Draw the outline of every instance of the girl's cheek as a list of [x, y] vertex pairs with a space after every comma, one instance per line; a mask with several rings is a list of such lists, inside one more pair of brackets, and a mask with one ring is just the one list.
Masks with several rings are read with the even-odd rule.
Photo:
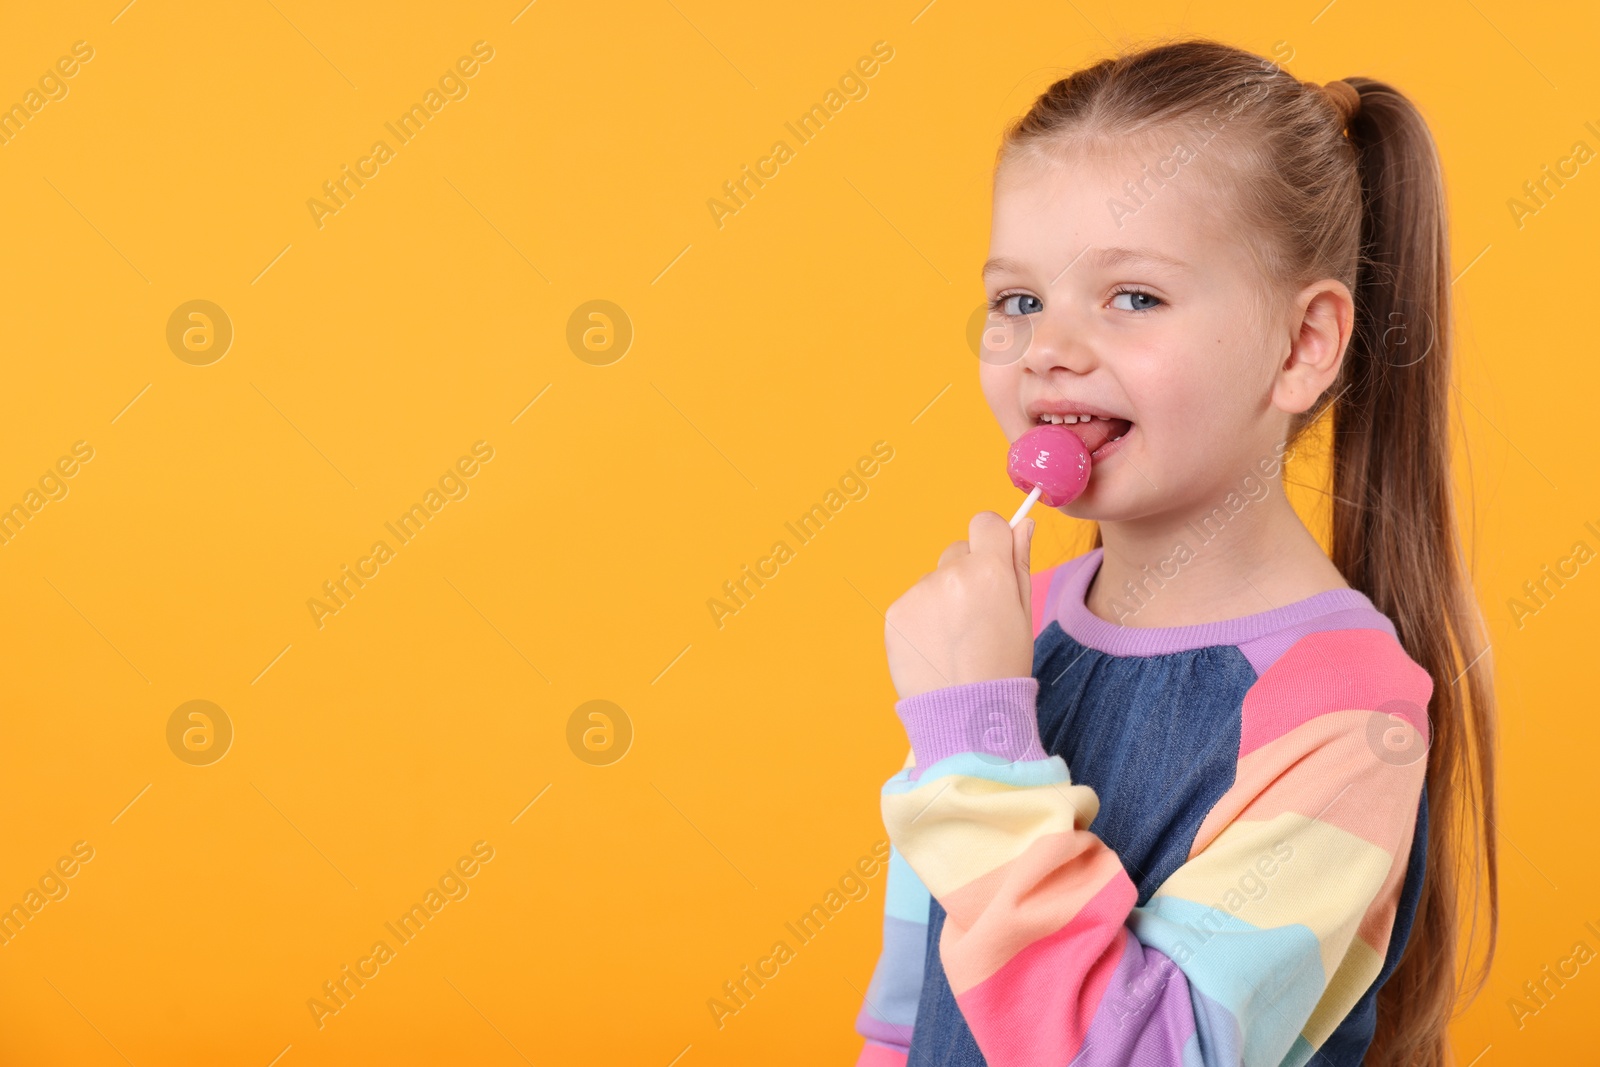
[[1018, 421], [1025, 421], [1020, 392], [1020, 375], [1010, 367], [983, 365], [980, 370], [980, 386], [986, 401], [997, 421], [1012, 437], [1016, 436]]

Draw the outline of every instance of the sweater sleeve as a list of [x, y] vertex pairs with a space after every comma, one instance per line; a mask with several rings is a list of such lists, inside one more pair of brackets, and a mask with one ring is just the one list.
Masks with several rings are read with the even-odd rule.
[[[855, 1067], [904, 1067], [909, 1051], [923, 979], [930, 894], [898, 849], [891, 846], [889, 869], [886, 878], [886, 899], [881, 953], [856, 1021], [856, 1031], [866, 1039]], [[1030, 574], [1032, 629], [1036, 640], [1048, 617], [1048, 597], [1060, 567], [1052, 566]], [[915, 752], [908, 754], [902, 770], [914, 768]]]
[[1035, 718], [1038, 681], [1031, 677], [979, 682], [925, 693], [896, 704], [913, 746], [914, 762], [885, 783], [881, 803], [891, 842], [948, 914], [937, 949], [957, 1003], [986, 1061], [994, 1067], [1048, 1063], [1090, 1067], [1203, 1067], [1303, 1065], [1368, 989], [1381, 969], [1395, 917], [1424, 782], [1431, 680], [1386, 632], [1345, 629], [1301, 637], [1252, 687], [1244, 699], [1236, 779], [1205, 816], [1183, 863], [1154, 890], [1144, 906], [1118, 855], [1089, 829], [1100, 809], [1095, 790], [1073, 782], [1065, 761], [1042, 751]]
[[[866, 1040], [856, 1062], [856, 1067], [904, 1067], [909, 1051], [923, 977], [930, 894], [900, 852], [891, 845], [886, 884], [881, 953], [856, 1020], [855, 1030]], [[909, 753], [904, 768], [914, 766]]]

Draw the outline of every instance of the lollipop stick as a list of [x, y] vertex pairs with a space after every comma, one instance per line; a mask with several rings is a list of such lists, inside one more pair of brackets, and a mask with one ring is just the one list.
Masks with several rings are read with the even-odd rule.
[[1010, 528], [1015, 528], [1039, 498], [1043, 490], [1041, 485], [1036, 485], [1018, 508], [1009, 523]]

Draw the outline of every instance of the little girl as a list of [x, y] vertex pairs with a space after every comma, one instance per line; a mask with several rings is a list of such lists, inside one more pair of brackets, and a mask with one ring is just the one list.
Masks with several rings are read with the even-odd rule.
[[[993, 322], [1029, 340], [1019, 357], [980, 366], [982, 390], [1008, 440], [1045, 421], [1066, 423], [1092, 453], [1092, 480], [1065, 513], [1098, 524], [1091, 551], [1030, 576], [1031, 519], [1015, 529], [987, 511], [887, 613], [888, 661], [912, 755], [881, 793], [891, 843], [882, 952], [858, 1018], [862, 1065], [1217, 1067], [1221, 1065], [1444, 1065], [1456, 983], [1458, 846], [1472, 843], [1466, 873], [1488, 877], [1490, 938], [1478, 986], [1493, 955], [1498, 882], [1492, 833], [1494, 711], [1484, 635], [1457, 538], [1449, 469], [1449, 267], [1444, 195], [1437, 154], [1422, 116], [1396, 89], [1367, 77], [1311, 85], [1253, 54], [1210, 41], [1179, 41], [1100, 63], [1053, 84], [1007, 133], [997, 162], [988, 285]], [[1281, 459], [1327, 409], [1332, 417], [1331, 560], [1282, 495]]]

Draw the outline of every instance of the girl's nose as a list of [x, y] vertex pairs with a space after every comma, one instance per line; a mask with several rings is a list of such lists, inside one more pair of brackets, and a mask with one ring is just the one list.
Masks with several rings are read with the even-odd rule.
[[1091, 371], [1098, 362], [1089, 325], [1083, 318], [1058, 305], [1046, 304], [1045, 308], [1031, 318], [1032, 335], [1021, 358], [1025, 368], [1047, 378], [1053, 370], [1063, 369], [1082, 374]]

